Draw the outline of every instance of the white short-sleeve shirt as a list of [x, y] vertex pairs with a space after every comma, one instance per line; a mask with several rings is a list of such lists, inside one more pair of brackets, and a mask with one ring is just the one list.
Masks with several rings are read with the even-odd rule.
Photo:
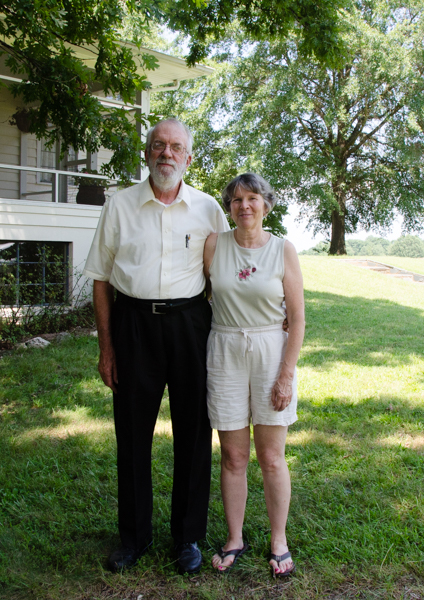
[[182, 181], [178, 195], [172, 204], [166, 205], [156, 199], [148, 179], [141, 183], [116, 193], [105, 203], [86, 263], [83, 274], [96, 280], [108, 281], [119, 291], [129, 296], [147, 299], [189, 298], [200, 294], [206, 285], [203, 270], [203, 250], [205, 241], [210, 233], [226, 231], [230, 228], [223, 211], [214, 198], [187, 185]]

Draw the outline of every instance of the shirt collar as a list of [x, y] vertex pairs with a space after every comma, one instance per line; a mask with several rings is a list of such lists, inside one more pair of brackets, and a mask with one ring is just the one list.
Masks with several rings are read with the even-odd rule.
[[[150, 184], [149, 177], [140, 184], [140, 207], [150, 201], [154, 201], [155, 197], [154, 193]], [[182, 179], [181, 183], [180, 188], [175, 201], [172, 203], [175, 204], [180, 201], [184, 201], [189, 208], [191, 205], [191, 200], [189, 191], [188, 187]]]

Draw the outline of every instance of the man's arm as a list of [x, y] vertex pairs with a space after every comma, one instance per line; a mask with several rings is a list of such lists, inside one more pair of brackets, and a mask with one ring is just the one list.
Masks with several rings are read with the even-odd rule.
[[114, 289], [110, 282], [94, 280], [93, 289], [93, 300], [96, 323], [97, 325], [100, 354], [98, 366], [98, 370], [105, 385], [111, 388], [113, 392], [117, 393], [117, 386], [118, 382], [116, 360], [112, 341], [111, 320], [111, 316], [114, 299]]

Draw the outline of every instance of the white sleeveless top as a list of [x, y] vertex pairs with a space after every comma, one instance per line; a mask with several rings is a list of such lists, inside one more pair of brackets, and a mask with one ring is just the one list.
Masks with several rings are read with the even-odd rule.
[[282, 304], [284, 300], [284, 291], [282, 282], [284, 275], [284, 244], [285, 240], [272, 235], [266, 244], [259, 248], [244, 248], [238, 245], [234, 237], [234, 230], [218, 234], [215, 253], [210, 268], [210, 274], [212, 289], [213, 322], [224, 326], [242, 328], [260, 327], [282, 323], [286, 317]]

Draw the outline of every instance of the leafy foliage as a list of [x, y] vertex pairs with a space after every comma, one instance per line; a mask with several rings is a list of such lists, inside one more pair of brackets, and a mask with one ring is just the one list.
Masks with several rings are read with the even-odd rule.
[[226, 38], [229, 25], [236, 21], [243, 35], [252, 40], [270, 40], [286, 38], [291, 31], [297, 31], [300, 38], [300, 50], [304, 56], [314, 56], [331, 64], [336, 64], [346, 49], [341, 35], [342, 25], [339, 9], [346, 6], [347, 2], [340, 0], [334, 2], [306, 0], [263, 0], [259, 2], [254, 0], [210, 0], [206, 3], [181, 0], [172, 0], [167, 12], [171, 29], [184, 31], [191, 39], [190, 52], [188, 58], [190, 64], [205, 58], [211, 49], [211, 44]]
[[[391, 242], [388, 240], [380, 237], [368, 236], [366, 240], [350, 239], [346, 241], [346, 252], [348, 255], [361, 256], [386, 256], [388, 255], [402, 257], [420, 258], [424, 257], [424, 241], [416, 236], [405, 235], [399, 238], [395, 241]], [[312, 248], [299, 253], [303, 255], [315, 255], [320, 254], [324, 255], [329, 253], [330, 246], [329, 242], [320, 242]]]
[[389, 254], [396, 256], [416, 258], [424, 257], [424, 241], [416, 236], [403, 236], [397, 240], [390, 245], [389, 250]]
[[424, 56], [422, 50], [424, 23], [424, 2], [381, 2], [371, 0], [366, 3], [358, 3], [345, 12], [344, 42], [349, 52], [337, 67], [324, 66], [313, 57], [304, 58], [302, 38], [297, 30], [287, 39], [277, 37], [253, 42], [246, 38], [242, 23], [233, 23], [227, 30], [227, 39], [215, 51], [216, 70], [214, 76], [206, 80], [192, 82], [157, 105], [159, 109], [186, 117], [195, 128], [202, 145], [192, 176], [202, 180], [212, 177], [211, 186], [236, 172], [250, 170], [260, 172], [280, 192], [284, 203], [297, 202], [301, 205], [301, 215], [315, 232], [331, 233], [330, 254], [346, 253], [345, 234], [355, 232], [358, 227], [377, 230], [388, 228], [397, 213], [403, 217], [405, 231], [418, 232], [424, 229], [424, 178], [422, 158], [424, 143]]
[[[219, 125], [228, 122], [230, 115], [230, 108], [225, 95], [219, 87], [221, 81], [223, 86], [228, 72], [227, 65], [214, 64], [215, 72], [212, 76], [200, 78], [183, 83], [178, 91], [156, 94], [152, 98], [152, 109], [165, 117], [178, 117], [190, 127], [194, 138], [194, 151], [193, 160], [185, 177], [186, 182], [220, 200], [221, 192], [231, 179], [239, 174], [247, 171], [256, 172], [265, 176], [262, 165], [260, 161], [249, 160], [249, 147], [245, 148], [245, 153], [235, 145], [230, 128], [220, 128]], [[287, 231], [282, 222], [283, 216], [288, 213], [286, 203], [283, 196], [264, 221], [264, 228], [279, 236], [285, 235]], [[230, 226], [234, 225], [230, 219]]]
[[[30, 131], [40, 138], [46, 138], [51, 145], [60, 138], [62, 153], [70, 147], [95, 152], [102, 146], [114, 152], [111, 161], [104, 166], [103, 173], [128, 181], [140, 161], [141, 143], [133, 121], [129, 120], [127, 112], [119, 107], [106, 110], [91, 93], [102, 88], [106, 95], [119, 96], [125, 103], [135, 102], [136, 92], [150, 87], [146, 76], [137, 74], [138, 64], [146, 71], [156, 68], [156, 58], [140, 52], [134, 57], [134, 48], [120, 42], [119, 28], [123, 27], [126, 14], [136, 11], [139, 15], [138, 28], [140, 34], [148, 29], [151, 18], [159, 18], [160, 3], [143, 0], [12, 0], [6, 3], [2, 2], [0, 25], [0, 55], [6, 55], [6, 64], [14, 74], [22, 78], [23, 82], [10, 85], [10, 89], [19, 102], [30, 107]], [[84, 59], [77, 56], [76, 51], [84, 49]]]

